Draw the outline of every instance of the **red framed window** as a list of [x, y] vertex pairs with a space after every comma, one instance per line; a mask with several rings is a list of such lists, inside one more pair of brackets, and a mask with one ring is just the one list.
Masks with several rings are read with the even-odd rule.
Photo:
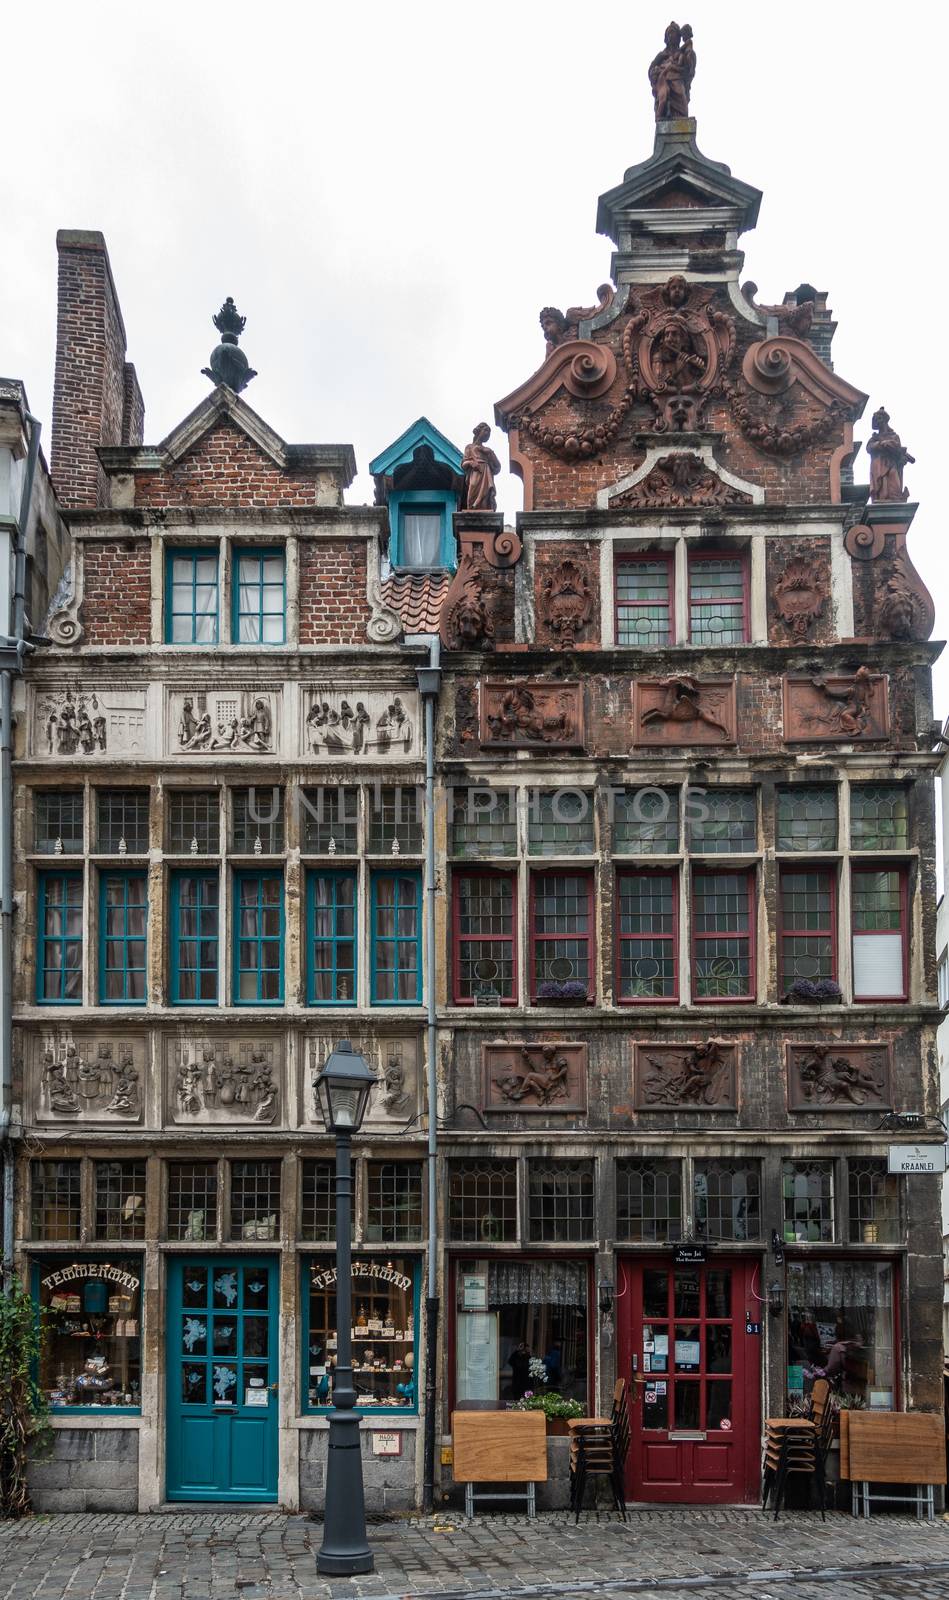
[[481, 1003], [514, 1004], [517, 999], [516, 920], [516, 881], [513, 873], [485, 871], [457, 871], [453, 876], [453, 963], [455, 1004], [474, 1004], [477, 998]]
[[620, 871], [617, 875], [617, 961], [616, 982], [617, 998], [621, 1003], [675, 1001], [678, 997], [677, 941], [678, 929], [677, 904], [677, 874], [673, 871], [646, 871]]
[[786, 868], [780, 872], [779, 939], [780, 986], [784, 992], [797, 980], [819, 981], [823, 979], [837, 980], [836, 943], [836, 886], [834, 873], [828, 869]]
[[532, 1000], [558, 999], [580, 1003], [593, 998], [594, 976], [594, 901], [592, 872], [557, 872], [532, 873], [530, 884], [530, 955]]
[[908, 882], [906, 869], [902, 867], [852, 867], [851, 896], [854, 1000], [906, 1000], [908, 996]]
[[663, 646], [673, 642], [674, 609], [673, 604], [673, 557], [669, 552], [656, 552], [644, 555], [623, 555], [617, 558], [615, 573], [616, 603], [616, 641], [618, 645], [637, 646]]
[[733, 1002], [753, 999], [755, 994], [754, 901], [755, 875], [753, 870], [737, 872], [694, 870], [692, 881], [692, 964], [694, 979], [693, 1000], [697, 1002]]
[[691, 643], [699, 645], [728, 645], [746, 642], [749, 637], [748, 619], [749, 615], [748, 570], [747, 562], [743, 554], [726, 554], [720, 551], [691, 551], [689, 555], [689, 638]]

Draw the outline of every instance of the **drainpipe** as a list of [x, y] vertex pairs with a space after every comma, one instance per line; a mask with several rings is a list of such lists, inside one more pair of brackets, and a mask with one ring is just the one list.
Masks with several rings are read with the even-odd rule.
[[3, 1185], [2, 1273], [4, 1293], [9, 1293], [13, 1258], [15, 1154], [11, 1143], [13, 1027], [12, 1022], [13, 916], [13, 711], [13, 675], [21, 673], [27, 647], [24, 642], [25, 602], [26, 541], [40, 437], [40, 421], [27, 412], [30, 437], [14, 550], [13, 636], [3, 651], [3, 669], [0, 673], [0, 1139], [3, 1149], [2, 1173]]
[[428, 1249], [425, 1318], [426, 1341], [424, 1434], [423, 1443], [423, 1512], [431, 1513], [434, 1501], [439, 1304], [438, 1287], [437, 1162], [437, 1042], [436, 945], [435, 811], [435, 713], [441, 678], [439, 638], [428, 637], [429, 666], [417, 669], [417, 678], [425, 715], [425, 818], [426, 864], [425, 927], [427, 981], [427, 997]]

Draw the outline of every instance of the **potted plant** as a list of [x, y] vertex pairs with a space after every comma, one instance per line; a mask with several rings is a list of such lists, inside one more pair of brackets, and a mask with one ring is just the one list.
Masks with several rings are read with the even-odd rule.
[[528, 1391], [522, 1399], [512, 1404], [509, 1408], [517, 1410], [542, 1411], [545, 1416], [548, 1435], [566, 1435], [568, 1431], [567, 1423], [569, 1419], [584, 1416], [584, 1408], [579, 1401], [565, 1398], [556, 1391], [539, 1395]]

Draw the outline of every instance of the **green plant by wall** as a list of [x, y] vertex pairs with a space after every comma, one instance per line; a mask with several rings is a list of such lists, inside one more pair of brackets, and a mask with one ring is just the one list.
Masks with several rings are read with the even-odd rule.
[[48, 1410], [45, 1396], [38, 1386], [34, 1376], [39, 1355], [41, 1333], [32, 1299], [12, 1270], [0, 1299], [0, 1516], [6, 1518], [23, 1516], [31, 1510], [27, 1479], [27, 1456], [46, 1444], [50, 1437]]

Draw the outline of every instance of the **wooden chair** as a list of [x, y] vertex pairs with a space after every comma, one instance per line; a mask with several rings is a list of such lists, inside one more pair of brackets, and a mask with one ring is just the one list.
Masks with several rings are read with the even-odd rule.
[[630, 1423], [627, 1399], [627, 1387], [625, 1379], [619, 1379], [614, 1386], [611, 1416], [615, 1453], [620, 1468], [624, 1470], [630, 1447]]
[[788, 1479], [791, 1474], [809, 1474], [813, 1491], [818, 1493], [822, 1519], [826, 1520], [826, 1459], [833, 1433], [833, 1409], [829, 1403], [831, 1386], [825, 1378], [815, 1380], [810, 1399], [811, 1416], [799, 1418], [772, 1418], [767, 1420], [764, 1466], [762, 1509], [766, 1509], [769, 1497], [774, 1492], [775, 1521], [785, 1495]]
[[614, 1424], [612, 1418], [571, 1418], [568, 1423], [570, 1442], [570, 1508], [574, 1513], [578, 1524], [588, 1477], [606, 1476], [609, 1480], [615, 1507], [626, 1521], [622, 1463], [618, 1459], [614, 1435]]

